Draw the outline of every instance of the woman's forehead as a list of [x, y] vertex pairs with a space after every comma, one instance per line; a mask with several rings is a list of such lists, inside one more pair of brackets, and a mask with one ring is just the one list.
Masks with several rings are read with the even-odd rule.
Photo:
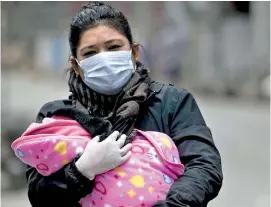
[[124, 41], [128, 43], [128, 42], [127, 38], [123, 35], [116, 29], [112, 27], [104, 25], [103, 25], [92, 28], [90, 28], [87, 30], [82, 34], [79, 46], [80, 48], [102, 44], [104, 44], [109, 42], [113, 40]]

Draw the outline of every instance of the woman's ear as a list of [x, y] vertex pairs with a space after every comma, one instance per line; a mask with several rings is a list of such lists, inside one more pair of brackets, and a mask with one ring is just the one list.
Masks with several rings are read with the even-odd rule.
[[73, 56], [72, 57], [71, 55], [69, 60], [71, 64], [73, 69], [78, 77], [79, 73], [80, 75], [79, 71], [79, 67], [77, 62]]
[[132, 47], [132, 51], [135, 61], [138, 61], [140, 59], [140, 55], [139, 44], [138, 43], [134, 43]]

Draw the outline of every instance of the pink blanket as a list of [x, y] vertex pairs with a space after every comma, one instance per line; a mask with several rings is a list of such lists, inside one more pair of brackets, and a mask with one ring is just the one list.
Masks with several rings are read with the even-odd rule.
[[[96, 206], [99, 207], [117, 207], [126, 206], [135, 207], [140, 206], [151, 207], [159, 200], [163, 200], [173, 183], [183, 172], [184, 168], [179, 159], [179, 153], [171, 138], [162, 133], [149, 131], [145, 132], [137, 130], [137, 134], [132, 142], [132, 156], [126, 163], [114, 169], [103, 174], [97, 175], [95, 179], [95, 186], [93, 192], [80, 201], [81, 206], [86, 207]], [[51, 118], [45, 118], [41, 124], [33, 123], [23, 134], [23, 135], [12, 143], [12, 148], [19, 159], [30, 166], [35, 167], [40, 174], [47, 176], [57, 171], [73, 160], [76, 155], [83, 152], [85, 147], [91, 136], [78, 122], [64, 117], [55, 116]]]

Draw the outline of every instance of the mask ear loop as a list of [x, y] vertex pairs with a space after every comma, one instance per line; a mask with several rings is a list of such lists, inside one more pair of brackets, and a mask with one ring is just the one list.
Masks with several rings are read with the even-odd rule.
[[[78, 60], [77, 59], [76, 57], [75, 60], [80, 67], [81, 67], [81, 66]], [[76, 78], [80, 77], [78, 76], [80, 75], [76, 73]]]
[[76, 57], [75, 60], [80, 67], [80, 63]]

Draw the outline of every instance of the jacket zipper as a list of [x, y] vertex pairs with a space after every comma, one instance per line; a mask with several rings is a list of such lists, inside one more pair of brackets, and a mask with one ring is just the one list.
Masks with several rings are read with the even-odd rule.
[[158, 92], [154, 91], [147, 97], [146, 101], [150, 99], [150, 98]]

